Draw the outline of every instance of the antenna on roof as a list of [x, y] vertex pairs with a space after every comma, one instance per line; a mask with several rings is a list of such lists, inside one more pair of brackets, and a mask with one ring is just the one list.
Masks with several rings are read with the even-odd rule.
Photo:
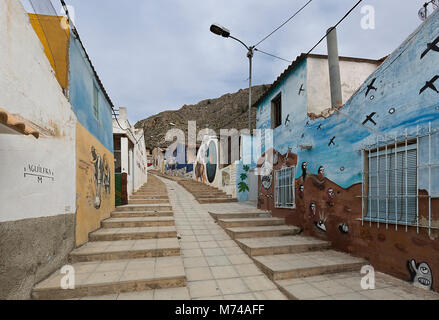
[[431, 7], [432, 11], [436, 10], [439, 6], [439, 0], [431, 0], [429, 1], [424, 3], [423, 7], [418, 11], [418, 15], [421, 20], [424, 21], [427, 19], [430, 13], [429, 7], [431, 4]]

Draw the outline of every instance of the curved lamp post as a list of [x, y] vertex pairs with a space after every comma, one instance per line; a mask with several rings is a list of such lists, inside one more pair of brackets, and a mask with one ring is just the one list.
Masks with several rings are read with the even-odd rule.
[[252, 60], [254, 52], [254, 47], [252, 46], [248, 46], [242, 41], [232, 36], [231, 35], [230, 31], [226, 28], [218, 24], [212, 24], [210, 28], [210, 31], [215, 34], [221, 36], [225, 38], [230, 38], [242, 44], [247, 50], [247, 56], [249, 59], [249, 114], [249, 132], [251, 136], [251, 118], [252, 96]]

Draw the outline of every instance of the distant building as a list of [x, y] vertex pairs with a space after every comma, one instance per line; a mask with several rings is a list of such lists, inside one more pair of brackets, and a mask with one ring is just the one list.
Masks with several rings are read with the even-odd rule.
[[164, 148], [157, 147], [153, 149], [152, 154], [152, 164], [155, 170], [160, 171], [158, 172], [164, 173], [165, 165], [165, 157], [166, 149]]
[[127, 190], [128, 196], [138, 189], [147, 182], [147, 164], [148, 160], [145, 145], [144, 134], [143, 129], [137, 129], [128, 122], [127, 115], [127, 109], [121, 107], [119, 110], [119, 116], [113, 119], [113, 134], [115, 163], [116, 185], [116, 203], [119, 196], [118, 191], [120, 192], [122, 188], [118, 176], [123, 173], [127, 173]]

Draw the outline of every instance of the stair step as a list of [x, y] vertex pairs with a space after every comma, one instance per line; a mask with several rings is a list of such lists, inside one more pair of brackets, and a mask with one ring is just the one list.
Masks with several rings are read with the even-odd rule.
[[166, 197], [168, 196], [167, 192], [145, 192], [141, 191], [139, 192], [135, 192], [131, 195], [134, 196], [138, 196], [145, 197], [143, 196], [160, 197]]
[[217, 220], [219, 225], [224, 228], [244, 227], [263, 226], [275, 226], [284, 225], [285, 223], [285, 219], [281, 218], [266, 217], [262, 218], [246, 218], [224, 219], [219, 219]]
[[59, 270], [51, 275], [49, 278], [36, 285], [32, 292], [32, 299], [53, 300], [79, 298], [89, 296], [96, 296], [141, 291], [164, 288], [181, 287], [186, 285], [186, 278], [182, 259], [179, 255], [175, 257], [167, 257], [149, 258], [130, 260], [106, 261], [101, 261], [81, 263], [76, 263], [72, 265], [75, 271], [75, 285], [74, 289], [61, 289], [61, 280], [66, 274], [61, 274]]
[[149, 239], [156, 238], [168, 238], [177, 237], [177, 234], [175, 226], [166, 226], [162, 227], [148, 227], [126, 228], [114, 228], [100, 229], [89, 234], [89, 241], [106, 241], [129, 240]]
[[171, 211], [116, 211], [111, 213], [111, 217], [116, 218], [139, 217], [169, 217], [173, 216], [173, 212]]
[[332, 250], [319, 251], [293, 254], [270, 255], [253, 257], [254, 261], [271, 280], [279, 280], [306, 277], [334, 273], [360, 270], [362, 266], [368, 263], [365, 259], [350, 256], [350, 255]]
[[231, 196], [226, 194], [214, 193], [216, 194], [210, 193], [205, 193], [201, 194], [197, 193], [193, 196], [196, 198], [227, 198], [231, 198]]
[[127, 202], [130, 204], [169, 204], [169, 200], [167, 199], [160, 199], [156, 200], [154, 199], [150, 200], [146, 199], [131, 199]]
[[101, 223], [102, 228], [129, 228], [142, 227], [165, 226], [171, 226], [175, 225], [174, 218], [172, 217], [132, 217], [128, 218], [110, 218], [103, 221]]
[[262, 211], [256, 212], [229, 212], [225, 213], [221, 212], [213, 212], [209, 211], [209, 213], [215, 220], [224, 219], [248, 218], [261, 217], [266, 217], [271, 216], [270, 214]]
[[69, 256], [69, 261], [72, 263], [96, 261], [135, 259], [151, 257], [175, 256], [180, 255], [180, 246], [178, 240], [175, 238], [163, 238], [159, 239], [126, 240], [114, 241], [103, 241], [89, 242], [79, 248], [72, 251]]
[[213, 199], [205, 198], [197, 198], [199, 199], [195, 199], [201, 204], [218, 203], [236, 202], [237, 202], [237, 199], [231, 198], [211, 198]]
[[233, 239], [245, 238], [268, 237], [289, 236], [298, 234], [301, 231], [300, 228], [292, 226], [263, 226], [259, 227], [248, 227], [228, 228], [224, 229], [229, 235]]
[[168, 196], [166, 195], [159, 196], [143, 195], [132, 195], [128, 198], [130, 198], [130, 200], [168, 200]]
[[265, 255], [275, 255], [293, 253], [298, 253], [321, 250], [326, 250], [331, 248], [331, 242], [320, 240], [315, 238], [302, 236], [285, 236], [283, 237], [255, 238], [249, 238], [236, 240], [237, 244], [251, 257]]
[[125, 205], [116, 207], [116, 211], [172, 211], [172, 206], [164, 204], [146, 204], [142, 205], [136, 204], [128, 204], [130, 205]]

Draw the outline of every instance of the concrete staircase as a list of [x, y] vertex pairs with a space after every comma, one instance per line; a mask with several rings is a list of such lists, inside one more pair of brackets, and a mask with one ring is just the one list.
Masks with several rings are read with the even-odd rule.
[[209, 212], [218, 223], [255, 263], [278, 287], [289, 299], [297, 299], [289, 289], [292, 281], [283, 281], [287, 279], [293, 279], [354, 271], [359, 271], [363, 265], [367, 264], [366, 260], [353, 257], [347, 254], [332, 250], [330, 242], [300, 235], [301, 230], [296, 227], [286, 225], [284, 219], [275, 218], [265, 212], [256, 210], [252, 212]]
[[91, 297], [185, 286], [186, 278], [173, 216], [172, 209], [168, 202], [166, 188], [162, 182], [153, 176], [148, 176], [148, 183], [130, 197], [129, 205], [117, 207], [115, 211], [111, 213], [111, 217], [101, 222], [101, 229], [90, 233], [88, 243], [72, 251], [69, 256], [69, 262], [75, 272], [75, 289], [61, 289], [61, 280], [65, 275], [58, 270], [45, 280], [35, 286], [32, 293], [32, 299], [67, 299]]
[[181, 179], [177, 181], [177, 182], [193, 195], [197, 201], [201, 204], [218, 203], [237, 202], [237, 199], [231, 197], [231, 196], [220, 190], [211, 186], [189, 179]]

